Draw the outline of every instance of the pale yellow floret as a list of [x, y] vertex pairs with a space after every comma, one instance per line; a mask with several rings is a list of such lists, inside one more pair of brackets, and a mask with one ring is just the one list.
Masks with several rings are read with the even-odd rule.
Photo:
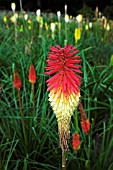
[[80, 96], [80, 92], [78, 92], [78, 94], [71, 93], [70, 95], [66, 97], [61, 91], [61, 88], [58, 88], [60, 89], [56, 91], [54, 90], [50, 91], [49, 96], [49, 100], [53, 110], [56, 116], [58, 123], [58, 128], [60, 139], [60, 145], [62, 149], [62, 150], [66, 151], [68, 148], [68, 144], [70, 133], [70, 120], [74, 110], [78, 105]]
[[59, 98], [59, 92], [60, 88], [55, 94], [53, 89], [52, 91], [51, 91], [49, 95], [49, 100], [54, 111], [54, 114], [55, 112], [57, 118], [61, 117], [63, 118], [67, 118], [72, 116], [74, 110], [77, 106], [79, 101], [80, 96], [80, 92], [77, 93], [79, 94], [73, 94], [75, 93], [70, 94], [67, 98], [62, 92]]

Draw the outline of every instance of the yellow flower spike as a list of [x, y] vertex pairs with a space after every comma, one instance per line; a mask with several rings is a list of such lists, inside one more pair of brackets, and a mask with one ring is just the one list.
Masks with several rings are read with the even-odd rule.
[[83, 15], [81, 14], [79, 14], [76, 18], [76, 20], [79, 22], [77, 23], [81, 23], [83, 19]]
[[3, 20], [6, 24], [7, 20], [7, 17], [5, 16], [4, 15]]
[[24, 18], [27, 22], [28, 16], [29, 15], [25, 13], [24, 16]]
[[41, 10], [39, 8], [36, 12], [36, 14], [39, 18], [41, 14]]
[[89, 28], [88, 24], [86, 24], [85, 27], [86, 30], [90, 29]]
[[13, 12], [14, 12], [16, 8], [16, 4], [15, 3], [11, 3], [11, 8]]
[[13, 15], [10, 19], [11, 22], [14, 23], [16, 22], [16, 17], [14, 16]]
[[91, 30], [92, 27], [92, 22], [89, 22], [89, 26]]
[[54, 34], [55, 28], [55, 23], [51, 23], [50, 26], [51, 26], [51, 30]]
[[30, 22], [32, 22], [29, 18], [27, 22], [30, 24], [32, 23]]
[[41, 29], [43, 26], [43, 17], [38, 17], [37, 15], [38, 19], [37, 21], [39, 22], [40, 26]]
[[106, 26], [106, 30], [109, 31], [110, 29], [110, 25], [108, 23]]
[[75, 37], [76, 42], [77, 44], [78, 40], [80, 40], [81, 36], [81, 29], [80, 28], [76, 28], [75, 31], [74, 35]]
[[65, 22], [68, 23], [69, 21], [69, 15], [67, 13], [65, 16]]
[[71, 14], [70, 17], [71, 20], [73, 18]]
[[49, 27], [49, 26], [45, 21], [45, 27], [47, 31]]

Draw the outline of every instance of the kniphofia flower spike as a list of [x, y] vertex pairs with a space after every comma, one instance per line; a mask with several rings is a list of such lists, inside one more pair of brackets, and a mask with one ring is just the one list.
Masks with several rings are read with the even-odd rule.
[[60, 145], [62, 149], [62, 150], [66, 151], [68, 147], [68, 142], [70, 135], [70, 120], [74, 110], [78, 105], [80, 94], [80, 88], [79, 90], [80, 84], [80, 79], [81, 77], [77, 73], [81, 73], [80, 68], [81, 66], [78, 64], [81, 62], [80, 57], [75, 55], [79, 52], [76, 48], [71, 45], [67, 45], [63, 48], [62, 48], [58, 45], [54, 46], [56, 47], [51, 46], [50, 49], [49, 55], [47, 60], [48, 65], [47, 65], [45, 74], [53, 76], [47, 80], [47, 84], [49, 93], [49, 100], [50, 102], [57, 119], [58, 123], [58, 128], [60, 139]]
[[80, 111], [81, 117], [81, 125], [83, 130], [87, 135], [89, 133], [90, 127], [90, 123], [85, 113], [82, 103], [79, 103], [79, 107], [78, 107]]
[[18, 89], [19, 91], [20, 89], [20, 88], [22, 85], [22, 83], [19, 76], [18, 72], [15, 70], [14, 73], [14, 83], [13, 81], [14, 85], [14, 88]]
[[33, 85], [36, 81], [36, 72], [33, 64], [30, 65], [29, 76], [29, 80]]
[[77, 150], [78, 149], [80, 148], [80, 135], [79, 134], [75, 132], [73, 135], [72, 142], [73, 149]]

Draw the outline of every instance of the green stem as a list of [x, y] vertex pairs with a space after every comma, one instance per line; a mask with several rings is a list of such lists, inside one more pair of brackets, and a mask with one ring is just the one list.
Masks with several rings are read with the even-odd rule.
[[67, 45], [67, 23], [65, 21], [65, 36], [64, 45]]
[[33, 106], [34, 114], [34, 118], [36, 116], [35, 113], [35, 104], [34, 91], [34, 84], [32, 82], [32, 98]]
[[60, 43], [61, 35], [61, 31], [59, 30], [61, 30], [60, 26], [61, 27], [60, 23], [61, 25], [60, 21], [58, 24], [59, 36], [59, 45]]
[[14, 26], [15, 24], [15, 45], [17, 42], [17, 22], [16, 20]]
[[76, 132], [78, 133], [79, 132], [78, 123], [78, 113], [76, 108], [75, 112], [75, 116], [76, 128]]
[[22, 0], [20, 0], [20, 5], [21, 15], [22, 13]]
[[66, 170], [66, 153], [63, 149], [62, 152], [62, 170]]
[[87, 71], [86, 67], [87, 67], [86, 63], [86, 59], [85, 58], [84, 53], [82, 53], [83, 66], [83, 70], [84, 76], [83, 75], [84, 81], [84, 90], [85, 88], [84, 99], [85, 99], [84, 102], [84, 109], [88, 108], [87, 107], [86, 104], [86, 100], [88, 92], [88, 88], [86, 88], [87, 86], [88, 80]]
[[17, 42], [17, 19], [15, 15], [15, 11], [13, 11], [13, 14], [15, 18], [14, 27], [14, 33], [15, 35], [14, 34], [15, 38], [15, 45]]
[[39, 37], [41, 37], [41, 30], [40, 21], [39, 24]]
[[23, 132], [25, 141], [25, 145], [27, 146], [27, 141], [25, 129], [24, 118], [24, 114], [22, 110], [22, 105], [20, 95], [20, 90], [18, 90], [18, 97], [20, 110], [21, 116], [21, 120]]

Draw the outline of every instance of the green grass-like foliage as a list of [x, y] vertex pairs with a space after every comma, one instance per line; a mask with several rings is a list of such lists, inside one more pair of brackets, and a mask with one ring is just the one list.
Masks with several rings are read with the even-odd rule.
[[[48, 94], [46, 85], [46, 81], [48, 77], [44, 74], [45, 70], [46, 62], [45, 62], [51, 45], [60, 44], [63, 48], [65, 37], [66, 37], [69, 44], [75, 44], [80, 51], [79, 54], [82, 59], [82, 71], [81, 100], [84, 106], [85, 111], [91, 123], [91, 129], [89, 134], [87, 135], [83, 132], [79, 124], [79, 129], [81, 140], [81, 146], [79, 151], [74, 151], [71, 145], [72, 134], [76, 131], [76, 119], [77, 117], [80, 123], [79, 111], [77, 110], [74, 112], [71, 123], [71, 132], [70, 136], [69, 150], [67, 153], [67, 169], [72, 170], [76, 169], [79, 170], [96, 170], [113, 170], [113, 137], [112, 139], [113, 131], [113, 67], [109, 65], [111, 55], [113, 54], [113, 40], [110, 36], [110, 34], [113, 30], [107, 31], [103, 28], [100, 28], [99, 23], [95, 22], [92, 29], [88, 30], [85, 30], [85, 22], [83, 26], [82, 37], [76, 45], [75, 43], [74, 34], [74, 30], [77, 25], [75, 21], [68, 23], [66, 27], [67, 31], [65, 29], [64, 19], [62, 18], [61, 32], [58, 35], [58, 26], [56, 29], [54, 35], [54, 40], [52, 39], [50, 27], [47, 31], [44, 26], [44, 24], [39, 33], [39, 23], [30, 15], [32, 21], [30, 30], [29, 31], [27, 21], [21, 18], [17, 20], [17, 39], [15, 42], [15, 30], [14, 25], [8, 21], [8, 28], [6, 28], [6, 24], [1, 21], [0, 32], [0, 86], [2, 87], [0, 91], [0, 169], [5, 170], [56, 170], [61, 169], [61, 150], [59, 146], [59, 139], [57, 127], [57, 121], [48, 101]], [[17, 91], [13, 86], [13, 78], [15, 68], [18, 72], [22, 82], [22, 87], [20, 91], [22, 104], [22, 108], [24, 115], [24, 121], [27, 144], [25, 141], [21, 121], [21, 117], [17, 95]], [[35, 84], [34, 94], [35, 104], [35, 114], [33, 109], [31, 85], [28, 79], [29, 68], [31, 63], [35, 66], [37, 76], [37, 80]], [[45, 17], [43, 21], [49, 23], [52, 21]], [[21, 24], [23, 28], [23, 32], [19, 32]], [[65, 30], [68, 33], [65, 36]]]

